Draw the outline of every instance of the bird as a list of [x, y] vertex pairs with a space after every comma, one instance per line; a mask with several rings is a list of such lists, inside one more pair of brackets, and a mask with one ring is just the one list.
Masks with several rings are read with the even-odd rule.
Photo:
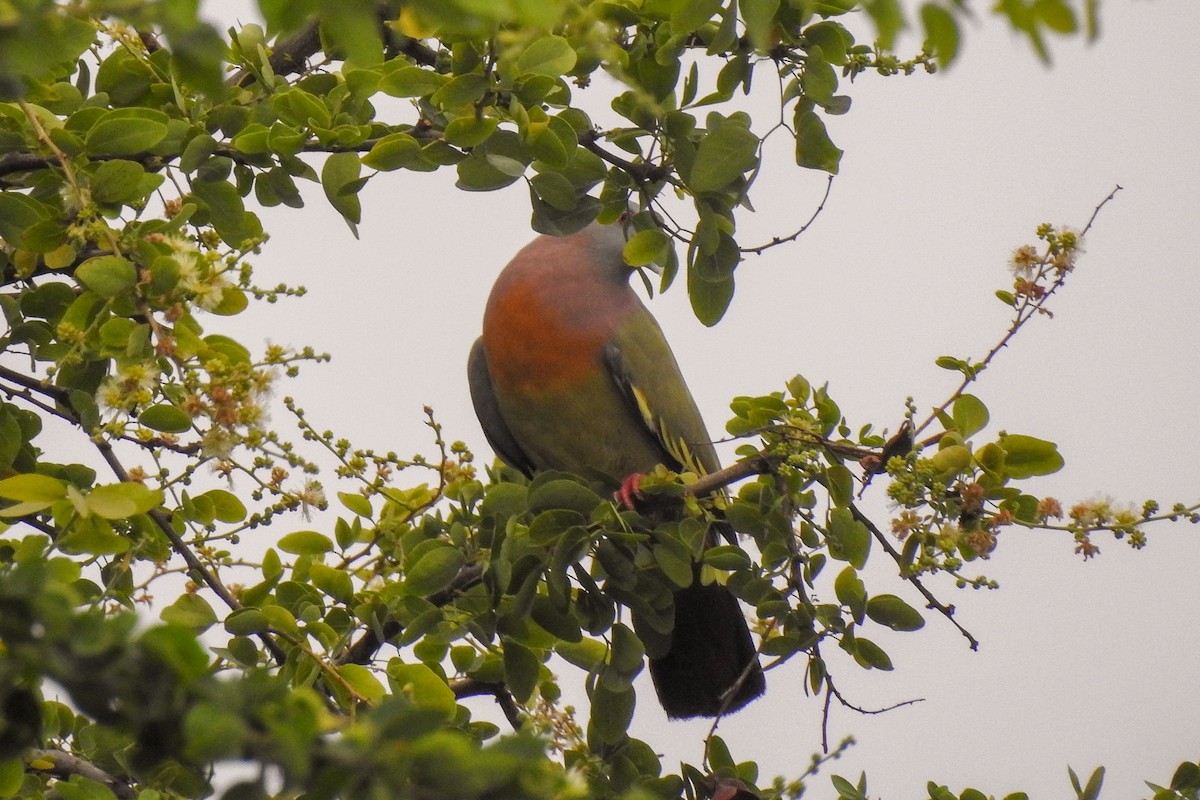
[[[474, 343], [468, 359], [468, 379], [473, 406], [487, 440], [500, 460], [529, 477], [545, 470], [573, 473], [599, 489], [628, 484], [661, 464], [672, 470], [709, 474], [721, 467], [701, 416], [661, 328], [629, 283], [634, 270], [623, 257], [629, 223], [626, 214], [617, 223], [593, 223], [569, 236], [541, 235], [521, 249], [500, 273], [486, 302], [481, 335]], [[736, 597], [720, 582], [703, 583], [694, 564], [692, 584], [673, 593], [674, 623], [668, 643], [645, 641], [650, 671], [659, 701], [669, 718], [716, 717], [740, 709], [765, 692], [765, 680], [745, 616]], [[733, 539], [727, 523], [712, 524]], [[715, 544], [718, 536], [710, 528], [708, 546]]]

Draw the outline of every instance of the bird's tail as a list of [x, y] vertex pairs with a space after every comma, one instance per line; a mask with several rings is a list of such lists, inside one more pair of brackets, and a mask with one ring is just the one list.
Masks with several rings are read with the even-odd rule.
[[650, 648], [649, 668], [660, 702], [669, 718], [712, 717], [738, 710], [765, 692], [765, 680], [748, 626], [739, 603], [729, 589], [719, 583], [701, 584], [698, 566], [691, 586], [674, 593], [674, 624], [669, 643], [662, 655]]

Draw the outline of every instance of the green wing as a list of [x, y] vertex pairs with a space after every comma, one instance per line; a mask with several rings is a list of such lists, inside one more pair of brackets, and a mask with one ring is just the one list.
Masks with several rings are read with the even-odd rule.
[[603, 355], [605, 365], [634, 418], [639, 421], [662, 450], [663, 463], [677, 471], [692, 471], [703, 475], [720, 469], [716, 454], [700, 413], [658, 324], [644, 307], [639, 307], [616, 330]]

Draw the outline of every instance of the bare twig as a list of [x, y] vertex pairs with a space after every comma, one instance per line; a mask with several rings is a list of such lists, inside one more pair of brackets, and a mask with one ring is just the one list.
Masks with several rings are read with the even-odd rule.
[[904, 571], [901, 554], [896, 550], [883, 532], [875, 525], [873, 521], [859, 510], [856, 505], [851, 504], [850, 509], [855, 519], [864, 525], [901, 569], [901, 573], [923, 596], [927, 602], [927, 607], [944, 615], [960, 632], [968, 641], [971, 650], [978, 650], [979, 643], [971, 633], [954, 619], [955, 607], [941, 602], [925, 587], [917, 575], [903, 575]]
[[823, 210], [830, 195], [832, 186], [835, 176], [829, 174], [823, 196], [810, 217], [800, 228], [790, 235], [783, 237], [772, 237], [771, 241], [761, 245], [739, 248], [740, 253], [761, 255], [766, 250], [785, 243], [793, 242], [808, 230]]
[[[922, 431], [950, 406], [977, 377], [1008, 344], [1022, 327], [1037, 314], [1042, 312], [1048, 301], [1064, 284], [1068, 272], [1063, 272], [1054, 280], [1046, 291], [1035, 299], [1027, 299], [1021, 307], [1006, 333], [987, 353], [972, 374], [964, 375], [963, 379], [946, 401], [934, 409], [930, 414], [914, 431], [914, 436]], [[1096, 206], [1088, 222], [1080, 233], [1081, 240], [1090, 229], [1104, 206], [1123, 188], [1117, 184], [1111, 193]], [[925, 441], [934, 443], [939, 437], [935, 437]]]
[[835, 685], [830, 675], [826, 674], [823, 678], [826, 687], [825, 698], [823, 703], [821, 728], [822, 734], [822, 752], [829, 753], [828, 732], [831, 710], [832, 699], [836, 697], [840, 705], [851, 710], [864, 715], [876, 715], [886, 713], [902, 707], [924, 701], [924, 698], [916, 698], [899, 702], [888, 706], [876, 709], [866, 709], [855, 705], [849, 702]]

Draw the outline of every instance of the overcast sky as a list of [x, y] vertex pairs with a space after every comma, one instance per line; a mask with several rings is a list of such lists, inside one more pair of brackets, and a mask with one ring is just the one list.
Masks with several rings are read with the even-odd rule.
[[[939, 354], [980, 357], [1009, 324], [993, 290], [1010, 286], [1007, 258], [1043, 221], [1080, 227], [1117, 183], [1125, 188], [1101, 215], [1051, 320], [1039, 319], [1012, 344], [975, 390], [991, 409], [993, 427], [1056, 440], [1068, 468], [1031, 488], [1069, 502], [1107, 496], [1139, 504], [1150, 495], [1167, 505], [1200, 497], [1198, 410], [1200, 249], [1200, 86], [1188, 58], [1200, 40], [1200, 9], [1193, 0], [1104, 3], [1101, 42], [1053, 41], [1054, 67], [1041, 66], [1024, 44], [979, 8], [981, 23], [966, 31], [961, 60], [949, 73], [886, 79], [866, 74], [848, 88], [855, 106], [828, 126], [846, 155], [824, 214], [799, 242], [746, 262], [738, 271], [738, 291], [725, 321], [709, 331], [691, 318], [681, 286], [652, 303], [715, 436], [722, 432], [731, 396], [775, 391], [797, 371], [829, 387], [854, 429], [868, 421], [895, 429], [912, 394], [922, 412], [945, 399], [957, 381], [932, 363]], [[1109, 799], [1149, 795], [1142, 778], [1166, 782], [1180, 759], [1196, 759], [1200, 696], [1200, 530], [1181, 524], [1151, 528], [1144, 552], [1100, 536], [1101, 557], [1083, 564], [1066, 535], [1008, 530], [982, 571], [1003, 584], [999, 592], [960, 591], [935, 578], [927, 582], [983, 644], [974, 654], [950, 624], [931, 614], [921, 634], [868, 633], [893, 655], [894, 673], [865, 673], [827, 648], [839, 686], [855, 703], [872, 708], [919, 697], [925, 702], [874, 717], [836, 710], [830, 738], [855, 735], [859, 745], [830, 770], [853, 778], [866, 769], [872, 797], [923, 797], [925, 780], [1044, 797], [1067, 795], [1067, 764], [1083, 775], [1105, 763]], [[256, 263], [259, 284], [303, 283], [309, 296], [226, 321], [209, 319], [210, 330], [234, 330], [249, 344], [268, 341], [331, 351], [334, 363], [310, 368], [282, 393], [296, 395], [314, 423], [375, 449], [433, 453], [420, 408], [431, 404], [450, 439], [464, 439], [485, 459], [489, 454], [468, 400], [464, 366], [493, 276], [529, 237], [527, 193], [522, 184], [491, 195], [458, 192], [449, 169], [443, 174], [384, 173], [366, 188], [358, 241], [314, 190], [307, 208], [263, 213], [272, 240]], [[770, 673], [768, 697], [721, 724], [737, 759], [758, 759], [765, 775], [798, 775], [819, 745], [820, 701], [806, 696], [798, 668]], [[756, 187], [756, 215], [739, 215], [743, 244], [790, 232], [810, 215], [825, 188], [822, 175], [789, 166], [783, 140]], [[646, 680], [632, 733], [662, 749], [668, 769], [700, 760], [704, 723], [666, 723]], [[921, 601], [875, 554], [867, 589]], [[227, 26], [249, 17], [242, 2], [209, 0], [206, 7]], [[822, 776], [810, 797], [833, 794]], [[597, 119], [604, 116], [580, 91], [579, 100]], [[875, 518], [885, 523], [889, 509], [877, 500]], [[769, 91], [756, 119], [769, 120]]]

